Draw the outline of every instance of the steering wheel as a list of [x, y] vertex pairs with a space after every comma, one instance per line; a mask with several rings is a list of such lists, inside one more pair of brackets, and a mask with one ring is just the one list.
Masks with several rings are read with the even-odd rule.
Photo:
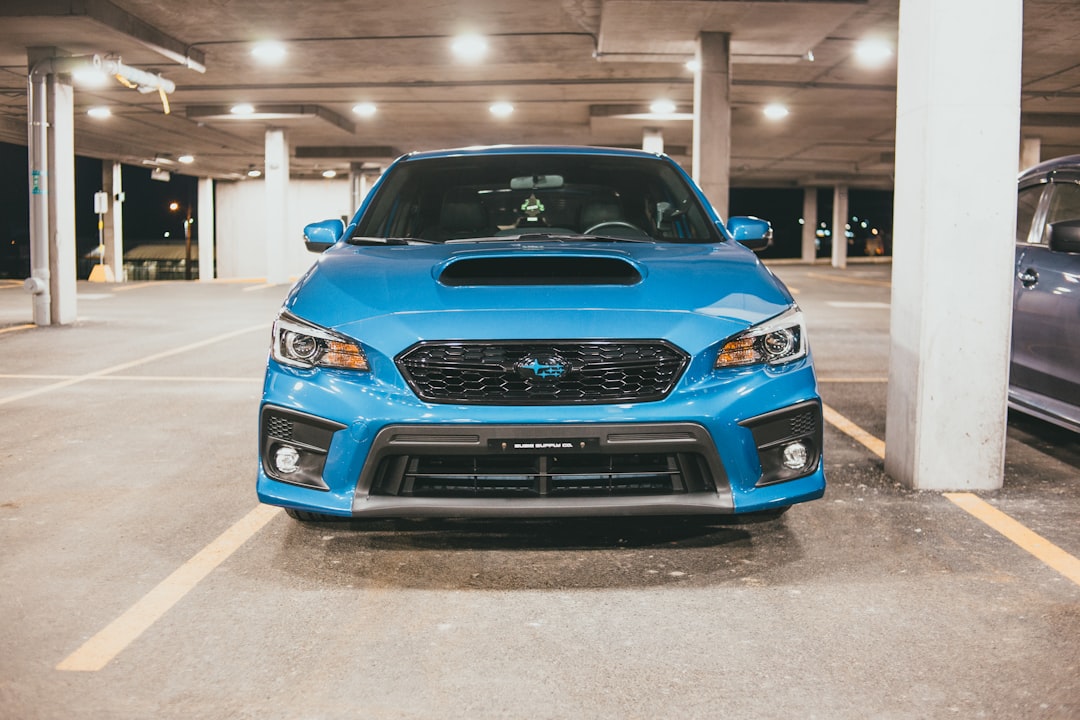
[[591, 234], [599, 229], [611, 226], [612, 227], [620, 227], [629, 228], [644, 237], [650, 237], [647, 233], [640, 228], [628, 222], [622, 221], [603, 221], [592, 226], [585, 230], [583, 234]]

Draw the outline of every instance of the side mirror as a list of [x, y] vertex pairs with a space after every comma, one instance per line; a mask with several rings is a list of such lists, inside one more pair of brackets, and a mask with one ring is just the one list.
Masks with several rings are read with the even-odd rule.
[[341, 240], [345, 229], [344, 224], [339, 218], [308, 224], [304, 229], [304, 239], [307, 250], [316, 253], [321, 253], [328, 249]]
[[1068, 220], [1050, 224], [1049, 250], [1057, 252], [1074, 253], [1080, 253], [1080, 220]]
[[747, 216], [736, 216], [728, 219], [727, 228], [734, 239], [755, 252], [759, 252], [768, 248], [772, 244], [773, 232], [770, 222], [759, 218]]

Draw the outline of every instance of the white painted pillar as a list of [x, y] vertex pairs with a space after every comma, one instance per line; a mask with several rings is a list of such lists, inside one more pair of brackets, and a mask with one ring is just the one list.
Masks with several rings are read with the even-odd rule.
[[646, 152], [655, 153], [659, 154], [664, 152], [664, 140], [663, 131], [658, 128], [646, 128], [643, 130], [642, 149]]
[[125, 281], [123, 266], [123, 201], [122, 164], [116, 160], [110, 163], [103, 162], [103, 188], [109, 195], [110, 210], [104, 233], [105, 245], [105, 264], [111, 271], [112, 277], [118, 282]]
[[1041, 138], [1037, 137], [1023, 137], [1021, 143], [1019, 169], [1021, 172], [1041, 162]]
[[692, 175], [723, 220], [727, 219], [729, 203], [731, 148], [731, 114], [730, 97], [731, 75], [730, 35], [726, 33], [704, 32], [699, 35], [696, 53], [699, 69], [695, 76]]
[[849, 207], [848, 188], [844, 186], [835, 186], [833, 197], [832, 230], [831, 265], [836, 268], [846, 268], [848, 246], [847, 229], [849, 214]]
[[215, 279], [215, 246], [216, 242], [215, 229], [214, 182], [213, 178], [198, 178], [196, 225], [198, 233], [198, 251], [199, 281], [207, 281]]
[[282, 128], [268, 128], [265, 134], [265, 184], [266, 200], [265, 233], [267, 274], [266, 282], [276, 284], [283, 284], [289, 281], [285, 265], [286, 245], [288, 240], [287, 195], [289, 176], [289, 150], [285, 132]]
[[816, 260], [816, 234], [818, 222], [817, 217], [817, 188], [808, 187], [804, 188], [803, 221], [801, 238], [802, 242], [801, 249], [801, 258], [803, 262], [812, 263]]
[[71, 324], [77, 320], [77, 291], [76, 278], [77, 268], [75, 230], [74, 125], [74, 92], [69, 80], [62, 80], [65, 76], [50, 74], [47, 82], [48, 104], [47, 116], [49, 124], [48, 141], [48, 160], [49, 236], [49, 262], [51, 306], [50, 319], [52, 324]]
[[[888, 391], [885, 470], [894, 478], [911, 488], [939, 490], [992, 489], [1002, 486], [1006, 420], [1020, 106], [1022, 0], [996, 0], [993, 13], [986, 12], [985, 0], [904, 0], [900, 4], [890, 365]], [[973, 33], [973, 17], [979, 17], [978, 31]]]

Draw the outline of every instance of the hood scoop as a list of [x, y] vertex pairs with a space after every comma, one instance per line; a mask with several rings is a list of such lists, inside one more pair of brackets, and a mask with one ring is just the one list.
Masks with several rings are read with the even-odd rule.
[[586, 286], [630, 286], [641, 282], [642, 274], [635, 265], [622, 258], [572, 255], [546, 255], [540, 256], [508, 256], [460, 258], [447, 265], [439, 276], [439, 283], [452, 287], [475, 286]]

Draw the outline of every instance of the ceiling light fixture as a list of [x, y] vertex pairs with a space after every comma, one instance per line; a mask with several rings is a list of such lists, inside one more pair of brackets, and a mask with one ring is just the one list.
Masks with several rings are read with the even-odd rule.
[[189, 154], [180, 155], [177, 159], [177, 161], [183, 164], [192, 164], [195, 160], [194, 156]]
[[237, 115], [250, 115], [254, 113], [255, 109], [253, 105], [246, 103], [240, 103], [242, 104], [233, 105], [230, 109], [230, 113]]
[[110, 108], [105, 106], [95, 106], [97, 107], [92, 107], [87, 110], [87, 115], [97, 119], [103, 119], [108, 118], [112, 115]]
[[695, 59], [691, 59], [685, 63], [685, 68], [692, 73], [698, 73], [701, 68], [701, 62]]
[[285, 46], [281, 43], [276, 41], [262, 41], [255, 44], [250, 52], [255, 58], [261, 62], [269, 64], [279, 63], [284, 60], [287, 53]]
[[514, 113], [514, 106], [508, 102], [495, 102], [489, 108], [490, 112], [497, 117], [503, 118], [508, 117]]
[[893, 53], [891, 46], [883, 40], [877, 39], [868, 39], [860, 42], [856, 45], [855, 51], [855, 55], [858, 61], [863, 65], [867, 67], [879, 67], [889, 60]]
[[460, 35], [452, 41], [451, 48], [455, 56], [465, 62], [478, 62], [486, 55], [488, 47], [487, 42], [482, 36], [474, 33]]
[[352, 112], [359, 116], [369, 118], [374, 116], [377, 111], [377, 106], [371, 102], [362, 102], [352, 106]]
[[667, 99], [658, 99], [650, 104], [650, 112], [657, 115], [671, 115], [677, 112], [677, 106], [674, 101]]
[[247, 171], [247, 176], [251, 178], [257, 178], [262, 176], [262, 172], [258, 169], [253, 167]]
[[772, 103], [763, 107], [763, 113], [769, 120], [779, 120], [789, 116], [789, 111], [787, 107], [779, 103]]
[[332, 169], [328, 169], [322, 172], [322, 177], [329, 179], [333, 178], [337, 176], [337, 172]]

